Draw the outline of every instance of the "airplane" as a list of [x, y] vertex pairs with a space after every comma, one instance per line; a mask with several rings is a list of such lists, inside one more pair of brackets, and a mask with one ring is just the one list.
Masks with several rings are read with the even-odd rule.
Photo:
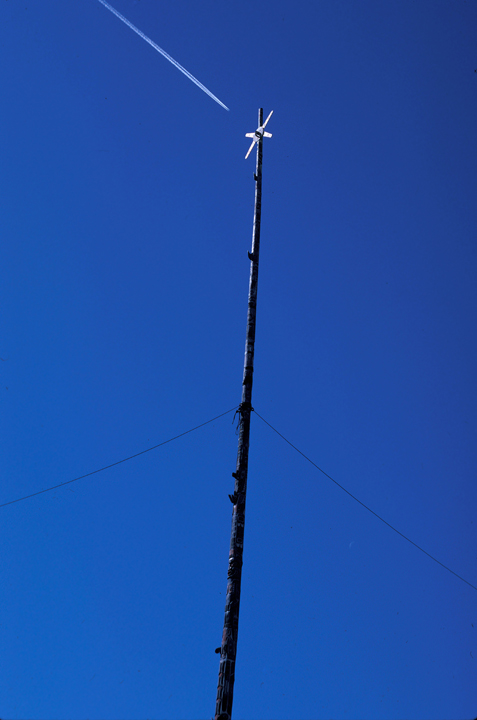
[[273, 114], [273, 110], [272, 110], [262, 126], [258, 127], [254, 133], [246, 133], [245, 136], [253, 139], [252, 143], [245, 157], [246, 160], [251, 152], [255, 144], [264, 137], [268, 137], [269, 139], [273, 135], [264, 131], [264, 129], [270, 119], [271, 115]]

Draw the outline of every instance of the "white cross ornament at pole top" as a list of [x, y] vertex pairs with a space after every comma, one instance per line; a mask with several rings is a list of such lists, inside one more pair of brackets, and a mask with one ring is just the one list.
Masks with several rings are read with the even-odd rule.
[[264, 129], [270, 119], [273, 113], [273, 109], [263, 124], [259, 127], [257, 129], [254, 133], [246, 133], [245, 136], [253, 138], [252, 143], [245, 157], [246, 160], [251, 152], [255, 144], [264, 137], [272, 138], [272, 134], [264, 131]]

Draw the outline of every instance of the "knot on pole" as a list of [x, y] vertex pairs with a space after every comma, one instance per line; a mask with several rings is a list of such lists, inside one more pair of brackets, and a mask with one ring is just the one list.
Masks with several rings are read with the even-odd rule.
[[229, 557], [229, 565], [227, 577], [236, 579], [241, 577], [241, 570], [243, 563], [242, 559], [234, 556]]

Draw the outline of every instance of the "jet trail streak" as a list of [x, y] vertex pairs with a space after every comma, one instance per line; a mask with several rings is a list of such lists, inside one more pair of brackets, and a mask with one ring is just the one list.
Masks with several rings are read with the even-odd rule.
[[104, 0], [98, 0], [102, 4], [142, 38], [174, 65], [179, 70], [209, 96], [225, 109], [228, 110], [230, 109], [226, 106], [189, 72], [160, 47], [135, 26], [115, 9]]

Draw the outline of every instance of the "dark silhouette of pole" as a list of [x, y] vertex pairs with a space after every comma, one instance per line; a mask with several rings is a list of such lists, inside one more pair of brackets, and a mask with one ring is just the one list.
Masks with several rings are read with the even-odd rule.
[[[222, 640], [215, 716], [215, 720], [231, 720], [232, 711], [237, 645], [242, 566], [248, 464], [253, 373], [259, 260], [260, 236], [261, 202], [263, 134], [257, 141], [257, 152], [255, 180], [255, 202], [252, 245], [252, 250], [248, 254], [251, 262], [248, 301], [246, 339], [241, 403], [239, 407], [239, 433], [236, 470], [233, 474], [235, 480], [234, 493], [230, 497], [233, 507], [224, 626]], [[263, 120], [263, 109], [259, 109], [258, 120], [261, 128]]]

